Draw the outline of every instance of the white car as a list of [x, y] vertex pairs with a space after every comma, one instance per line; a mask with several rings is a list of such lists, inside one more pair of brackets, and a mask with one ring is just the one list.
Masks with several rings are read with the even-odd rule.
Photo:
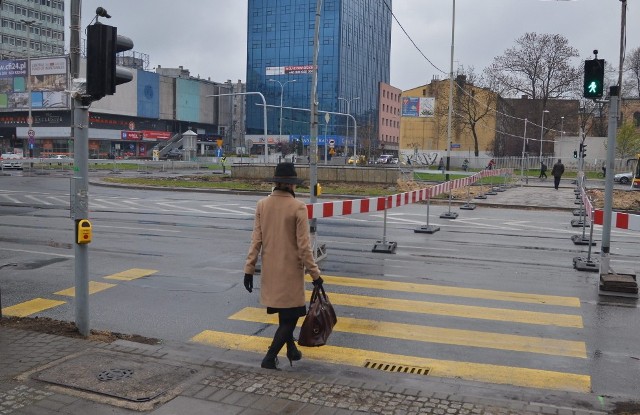
[[23, 161], [21, 156], [13, 153], [3, 153], [0, 157], [0, 167], [4, 169], [4, 168], [8, 168], [23, 169]]
[[392, 159], [394, 158], [394, 155], [386, 155], [382, 154], [377, 160], [376, 163], [379, 164], [390, 164]]
[[633, 177], [633, 173], [631, 172], [627, 172], [625, 173], [621, 173], [614, 175], [614, 182], [622, 184], [629, 184], [631, 181]]

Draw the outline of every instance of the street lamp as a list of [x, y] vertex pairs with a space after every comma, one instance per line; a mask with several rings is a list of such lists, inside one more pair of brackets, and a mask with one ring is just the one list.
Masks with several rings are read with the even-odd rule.
[[540, 161], [542, 161], [542, 150], [543, 144], [544, 126], [544, 114], [549, 112], [548, 110], [544, 110], [542, 113], [541, 131], [540, 140]]
[[284, 86], [288, 83], [296, 82], [297, 80], [294, 79], [292, 80], [287, 81], [283, 83], [281, 81], [274, 79], [268, 79], [269, 82], [276, 82], [280, 85], [281, 89], [280, 100], [280, 111], [279, 130], [279, 134], [281, 137], [282, 133], [282, 119], [283, 99], [283, 92]]
[[563, 132], [564, 116], [561, 116], [561, 141], [563, 137]]
[[[30, 36], [32, 28], [36, 25], [36, 20], [27, 20], [21, 19], [21, 22], [28, 27], [27, 30], [27, 82], [28, 104], [28, 133], [31, 134], [32, 126], [33, 125], [32, 112], [31, 71], [31, 36]], [[29, 144], [29, 154], [30, 158], [33, 155], [32, 152], [31, 144]], [[32, 138], [29, 136], [30, 140]]]
[[[347, 104], [347, 114], [350, 115], [350, 105], [351, 101], [354, 101], [360, 99], [360, 97], [356, 97], [348, 98], [338, 97], [338, 100], [344, 100]], [[354, 164], [357, 157], [357, 149], [356, 142], [357, 138], [354, 133], [353, 153], [354, 159]], [[349, 135], [349, 118], [347, 118], [347, 138]]]

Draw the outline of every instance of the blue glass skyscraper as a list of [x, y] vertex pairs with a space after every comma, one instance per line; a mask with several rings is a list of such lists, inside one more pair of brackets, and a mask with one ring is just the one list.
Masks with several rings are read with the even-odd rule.
[[[378, 100], [379, 82], [389, 83], [390, 73], [391, 14], [392, 0], [324, 0], [320, 18], [320, 31], [318, 65], [318, 107], [319, 111], [347, 112], [346, 100], [350, 100], [350, 111], [358, 120], [358, 125], [371, 125], [374, 129], [378, 116]], [[256, 91], [264, 95], [268, 105], [280, 106], [281, 98], [283, 107], [310, 108], [315, 19], [317, 0], [248, 0], [247, 73], [247, 92]], [[304, 111], [284, 109], [282, 113], [282, 135], [309, 135], [309, 113]], [[247, 95], [246, 134], [263, 134], [263, 112], [260, 97]], [[280, 108], [269, 107], [267, 111], [268, 134], [280, 134]], [[332, 116], [327, 133], [345, 135], [346, 117]], [[320, 134], [324, 134], [325, 128], [324, 115], [319, 117]], [[373, 130], [371, 136], [376, 137]]]

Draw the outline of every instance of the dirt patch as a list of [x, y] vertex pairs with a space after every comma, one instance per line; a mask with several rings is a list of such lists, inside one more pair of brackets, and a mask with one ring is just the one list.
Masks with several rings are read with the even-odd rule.
[[[74, 322], [69, 322], [57, 320], [45, 317], [3, 317], [0, 321], [0, 327], [8, 327], [38, 332], [75, 338], [85, 338], [79, 332]], [[134, 334], [125, 334], [114, 332], [95, 330], [91, 330], [89, 336], [85, 339], [107, 343], [110, 343], [120, 339], [145, 344], [154, 345], [161, 344], [161, 340], [142, 336]]]
[[[614, 190], [613, 195], [613, 210], [618, 211], [624, 211], [630, 213], [640, 214], [640, 191], [636, 191]], [[604, 190], [598, 189], [589, 189], [587, 193], [595, 208], [601, 209], [604, 208]]]

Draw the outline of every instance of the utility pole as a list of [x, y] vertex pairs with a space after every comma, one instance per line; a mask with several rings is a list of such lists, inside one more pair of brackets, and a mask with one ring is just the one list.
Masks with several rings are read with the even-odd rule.
[[[74, 176], [71, 182], [70, 209], [71, 217], [75, 222], [74, 240], [76, 240], [79, 222], [88, 218], [88, 129], [89, 125], [88, 106], [83, 103], [81, 92], [76, 91], [71, 100], [72, 126], [71, 130], [74, 143]], [[86, 336], [90, 335], [88, 298], [89, 294], [88, 285], [88, 244], [74, 243], [75, 265], [75, 323], [81, 335]], [[80, 72], [80, 38], [81, 16], [81, 0], [71, 0], [70, 7], [71, 24], [70, 29], [70, 49], [71, 73], [72, 81], [79, 78]]]
[[454, 50], [455, 21], [455, 0], [453, 0], [452, 25], [451, 43], [450, 64], [450, 70], [449, 77], [450, 75], [449, 90], [448, 112], [447, 135], [447, 147], [446, 152], [447, 156], [446, 163], [446, 168], [447, 172], [446, 176], [446, 180], [449, 180], [449, 176], [448, 172], [450, 169], [450, 153], [452, 137], [452, 131], [453, 93], [454, 89], [453, 78]]

